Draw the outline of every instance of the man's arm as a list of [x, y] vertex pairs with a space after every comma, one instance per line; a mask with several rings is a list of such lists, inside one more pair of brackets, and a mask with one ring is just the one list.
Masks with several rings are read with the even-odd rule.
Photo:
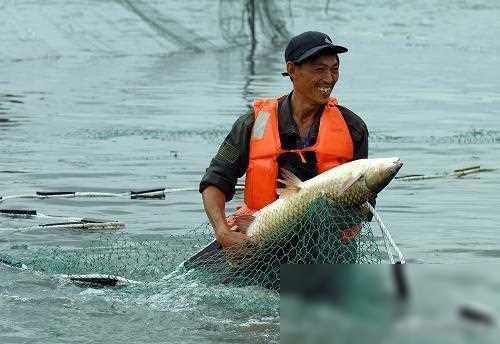
[[230, 228], [226, 220], [225, 205], [226, 198], [224, 193], [215, 186], [208, 186], [202, 193], [203, 202], [206, 214], [213, 228], [216, 239], [223, 247], [228, 247], [242, 243], [246, 238], [245, 234], [235, 231], [234, 228]]
[[222, 246], [227, 247], [240, 242], [246, 238], [244, 234], [231, 230], [228, 225], [226, 220], [225, 203], [230, 200], [234, 195], [237, 179], [245, 174], [248, 164], [248, 153], [250, 136], [253, 125], [253, 114], [251, 113], [239, 118], [234, 124], [231, 130], [220, 147], [217, 154], [212, 160], [200, 184], [199, 191], [201, 192], [205, 210], [208, 218], [214, 229], [216, 239]]

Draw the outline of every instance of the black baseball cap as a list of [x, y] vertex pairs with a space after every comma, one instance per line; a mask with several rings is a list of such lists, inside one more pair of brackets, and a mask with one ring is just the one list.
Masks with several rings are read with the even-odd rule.
[[[285, 62], [299, 63], [323, 50], [328, 49], [335, 53], [344, 53], [349, 50], [345, 47], [333, 44], [332, 39], [327, 34], [315, 31], [308, 31], [292, 38], [285, 49]], [[288, 72], [283, 72], [282, 76], [288, 76]]]

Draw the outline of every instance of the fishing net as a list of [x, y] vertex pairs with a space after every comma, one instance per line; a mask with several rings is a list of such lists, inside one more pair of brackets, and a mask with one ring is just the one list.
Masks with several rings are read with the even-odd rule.
[[244, 245], [223, 249], [214, 241], [212, 228], [206, 224], [188, 232], [170, 236], [163, 240], [136, 240], [123, 234], [103, 234], [83, 247], [70, 249], [65, 249], [57, 247], [23, 251], [24, 257], [18, 256], [17, 262], [10, 258], [10, 264], [18, 266], [25, 264], [29, 269], [54, 274], [103, 274], [119, 276], [129, 279], [144, 282], [157, 281], [174, 272], [178, 275], [182, 274], [207, 285], [230, 285], [238, 287], [256, 285], [278, 291], [280, 282], [280, 264], [327, 264], [380, 263], [382, 256], [370, 226], [358, 208], [342, 206], [327, 199], [320, 198], [309, 205], [301, 216], [281, 227], [268, 232], [265, 237], [254, 237]]
[[215, 243], [205, 246], [213, 239], [212, 228], [208, 225], [203, 225], [185, 234], [173, 235], [164, 240], [151, 240], [137, 241], [124, 235], [114, 234], [104, 234], [84, 247], [76, 249], [50, 248], [40, 248], [13, 263], [19, 266], [21, 262], [33, 270], [61, 274], [93, 274], [97, 273], [115, 275], [142, 281], [154, 281], [174, 270], [184, 261], [181, 270], [194, 270], [192, 276], [211, 284], [228, 283], [240, 286], [251, 285], [260, 285], [274, 289], [278, 289], [280, 264], [301, 264], [380, 263], [381, 254], [368, 222], [364, 221], [358, 209], [336, 205], [325, 199], [319, 199], [310, 205], [303, 217], [271, 233], [260, 243], [258, 237], [248, 244], [223, 250]]
[[291, 13], [285, 9], [289, 4], [283, 1], [257, 0], [219, 0], [218, 16], [220, 32], [225, 41], [232, 44], [248, 44], [252, 41], [264, 42], [281, 43], [287, 41], [291, 36], [287, 26], [287, 19], [292, 18]]
[[363, 263], [381, 263], [381, 253], [370, 227], [360, 210], [355, 207], [348, 207], [336, 204], [327, 199], [320, 198], [309, 205], [302, 216], [297, 217], [295, 221], [284, 224], [281, 228], [275, 228], [264, 236], [254, 237], [246, 244], [222, 250], [215, 242], [184, 263], [184, 269], [193, 269], [197, 271], [192, 275], [209, 283], [225, 283], [239, 286], [258, 285], [275, 290], [279, 290], [281, 264], [340, 264]]

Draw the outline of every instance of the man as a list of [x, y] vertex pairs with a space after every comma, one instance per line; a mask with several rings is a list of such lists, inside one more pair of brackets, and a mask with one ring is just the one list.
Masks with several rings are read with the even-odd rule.
[[335, 99], [331, 99], [330, 95], [339, 77], [339, 54], [347, 52], [347, 48], [334, 44], [328, 35], [318, 32], [308, 31], [291, 39], [285, 50], [286, 72], [281, 74], [290, 77], [293, 84], [293, 92], [277, 99], [256, 100], [252, 111], [237, 120], [207, 170], [200, 184], [200, 188], [206, 213], [214, 229], [217, 242], [224, 248], [242, 243], [248, 238], [227, 220], [224, 204], [234, 196], [237, 179], [246, 173], [245, 192], [245, 203], [240, 213], [254, 212], [275, 200], [279, 168], [284, 168], [292, 172], [302, 180], [307, 180], [328, 169], [345, 162], [368, 157], [368, 132], [364, 121], [347, 108], [336, 104]]

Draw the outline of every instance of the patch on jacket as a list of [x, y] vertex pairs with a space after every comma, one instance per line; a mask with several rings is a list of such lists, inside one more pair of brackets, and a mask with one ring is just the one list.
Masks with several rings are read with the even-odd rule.
[[216, 155], [215, 159], [225, 162], [231, 163], [235, 163], [238, 158], [239, 154], [238, 149], [234, 146], [228, 142], [224, 141], [218, 151]]

